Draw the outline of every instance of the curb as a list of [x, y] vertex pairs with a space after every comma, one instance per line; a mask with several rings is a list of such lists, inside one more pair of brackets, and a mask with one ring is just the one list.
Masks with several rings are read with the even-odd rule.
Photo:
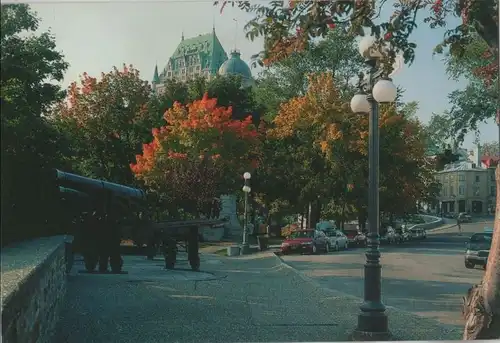
[[[295, 268], [291, 266], [282, 259], [277, 253], [273, 253], [278, 262], [278, 265], [288, 269], [293, 272], [298, 276], [304, 281], [309, 283], [313, 285], [317, 288], [327, 292], [332, 293], [339, 297], [348, 298], [358, 301], [361, 306], [364, 300], [358, 297], [325, 287], [315, 280], [307, 276], [303, 273]], [[395, 307], [387, 306], [385, 308], [393, 309]]]

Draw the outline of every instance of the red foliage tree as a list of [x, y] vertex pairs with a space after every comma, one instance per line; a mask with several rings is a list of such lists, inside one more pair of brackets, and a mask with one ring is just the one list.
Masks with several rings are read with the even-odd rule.
[[238, 187], [242, 173], [251, 170], [259, 158], [260, 134], [253, 124], [250, 116], [241, 121], [232, 119], [232, 108], [218, 107], [216, 99], [211, 99], [205, 94], [203, 99], [184, 106], [176, 102], [173, 107], [166, 111], [164, 118], [168, 124], [160, 128], [153, 129], [153, 142], [143, 145], [143, 154], [136, 156], [136, 163], [131, 164], [131, 169], [137, 178], [144, 181], [150, 188], [160, 194], [171, 215], [176, 215], [178, 208], [193, 215], [208, 214], [212, 199], [224, 193], [233, 191]]

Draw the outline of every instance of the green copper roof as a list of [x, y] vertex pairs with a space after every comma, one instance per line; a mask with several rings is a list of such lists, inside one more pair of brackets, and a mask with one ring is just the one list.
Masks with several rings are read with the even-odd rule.
[[240, 75], [243, 79], [243, 85], [251, 85], [253, 82], [251, 71], [248, 65], [241, 58], [240, 52], [236, 51], [232, 51], [230, 59], [223, 63], [219, 70], [219, 75]]
[[155, 84], [161, 83], [160, 82], [160, 80], [158, 72], [158, 67], [156, 64], [154, 71], [153, 81], [151, 81]]

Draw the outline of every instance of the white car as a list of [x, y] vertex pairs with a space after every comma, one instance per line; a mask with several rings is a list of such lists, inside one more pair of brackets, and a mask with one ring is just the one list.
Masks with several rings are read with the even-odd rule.
[[330, 249], [337, 251], [342, 250], [344, 250], [348, 248], [348, 240], [347, 236], [342, 233], [341, 231], [337, 230], [327, 230], [329, 231], [325, 231], [325, 233], [328, 239], [329, 243]]

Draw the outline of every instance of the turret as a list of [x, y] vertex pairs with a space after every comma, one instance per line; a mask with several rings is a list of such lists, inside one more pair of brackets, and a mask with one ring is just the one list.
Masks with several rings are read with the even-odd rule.
[[158, 69], [157, 65], [155, 65], [154, 74], [152, 82], [152, 86], [153, 90], [156, 90], [156, 86], [160, 83], [160, 77], [159, 79]]

